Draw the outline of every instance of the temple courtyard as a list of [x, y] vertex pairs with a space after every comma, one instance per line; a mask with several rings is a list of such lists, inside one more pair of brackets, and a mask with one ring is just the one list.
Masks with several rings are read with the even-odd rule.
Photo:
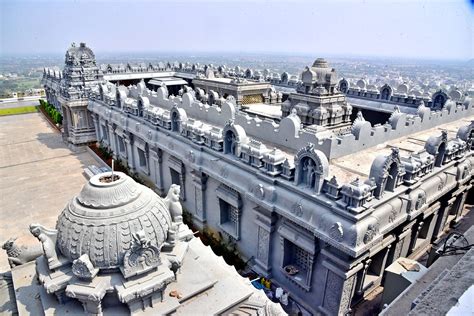
[[[76, 153], [70, 150], [62, 140], [60, 132], [50, 126], [41, 113], [6, 116], [0, 117], [0, 213], [2, 217], [0, 224], [0, 243], [2, 244], [11, 237], [18, 237], [18, 244], [40, 243], [29, 233], [28, 226], [32, 223], [39, 223], [47, 227], [55, 227], [56, 219], [68, 201], [81, 190], [86, 181], [83, 170], [87, 165], [96, 164], [93, 157], [86, 151]], [[9, 269], [6, 253], [2, 250], [0, 254], [0, 272], [4, 272]]]

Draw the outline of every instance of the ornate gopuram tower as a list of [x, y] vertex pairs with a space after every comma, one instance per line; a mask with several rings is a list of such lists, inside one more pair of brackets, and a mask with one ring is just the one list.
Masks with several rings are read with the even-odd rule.
[[95, 127], [90, 114], [87, 109], [88, 101], [88, 95], [92, 87], [97, 85], [103, 81], [103, 75], [96, 63], [95, 56], [91, 49], [87, 47], [85, 43], [81, 43], [78, 47], [73, 43], [66, 53], [65, 58], [65, 65], [59, 87], [58, 100], [60, 104], [63, 115], [63, 139], [74, 147], [96, 141]]
[[282, 104], [282, 113], [284, 117], [292, 113], [294, 109], [304, 125], [313, 125], [322, 126], [328, 128], [336, 128], [350, 124], [350, 116], [352, 112], [352, 108], [346, 101], [345, 95], [337, 89], [338, 77], [335, 69], [330, 67], [326, 60], [318, 57], [311, 67], [306, 67], [301, 76], [302, 83], [298, 85], [296, 93], [290, 94], [289, 99]]

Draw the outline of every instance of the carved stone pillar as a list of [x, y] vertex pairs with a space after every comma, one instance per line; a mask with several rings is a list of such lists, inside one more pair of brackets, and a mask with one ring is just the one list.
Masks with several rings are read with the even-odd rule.
[[454, 202], [455, 198], [452, 198], [446, 201], [442, 201], [439, 208], [437, 222], [435, 227], [434, 230], [433, 236], [431, 241], [434, 241], [440, 238], [443, 234], [447, 219], [449, 215], [451, 209]]
[[455, 217], [453, 221], [454, 223], [452, 224], [456, 225], [459, 223], [462, 218], [462, 213], [464, 208], [465, 200], [466, 200], [468, 191], [465, 192], [458, 198], [453, 206], [454, 207], [456, 208], [455, 212]]
[[347, 315], [351, 310], [351, 303], [356, 283], [357, 272], [361, 267], [356, 267], [348, 271], [345, 271], [327, 262], [323, 262], [323, 264], [327, 269], [326, 281], [322, 306], [318, 308], [323, 314], [330, 315]]
[[423, 227], [424, 223], [425, 222], [421, 221], [414, 228], [413, 236], [411, 242], [409, 250], [409, 253], [413, 252], [415, 250], [418, 237], [420, 232]]
[[206, 222], [206, 213], [205, 192], [207, 187], [207, 183], [208, 177], [207, 175], [199, 171], [196, 170], [192, 172], [193, 180], [195, 209], [194, 218], [198, 220], [202, 224]]
[[[91, 114], [93, 124], [95, 129], [96, 139], [97, 140], [101, 139], [100, 138], [100, 131], [99, 127], [100, 127], [99, 123], [99, 119], [97, 115], [98, 114]], [[67, 119], [66, 113], [63, 113], [63, 127], [64, 125], [64, 120]]]
[[257, 225], [257, 249], [255, 259], [255, 265], [254, 269], [260, 274], [266, 277], [271, 277], [272, 266], [270, 260], [270, 255], [272, 251], [271, 246], [271, 236], [275, 228], [276, 217], [273, 212], [270, 211], [259, 206], [255, 208], [256, 213], [256, 217], [255, 222]]
[[133, 147], [133, 134], [127, 132], [127, 133], [123, 135], [127, 137], [124, 137], [124, 141], [127, 153], [127, 158], [128, 156], [127, 162], [129, 169], [131, 172], [135, 172], [135, 161]]
[[411, 241], [410, 237], [412, 233], [412, 228], [414, 224], [415, 226], [416, 220], [414, 220], [411, 222], [403, 228], [402, 232], [398, 234], [393, 257], [391, 260], [395, 260], [400, 257], [406, 257], [409, 251], [411, 243]]
[[357, 295], [363, 295], [364, 290], [364, 281], [367, 274], [368, 269], [372, 261], [372, 259], [367, 259], [363, 264], [363, 268], [361, 277], [359, 278], [359, 282], [358, 282], [356, 291]]
[[109, 142], [109, 146], [113, 154], [114, 159], [116, 159], [117, 148], [116, 143], [116, 139], [114, 129], [115, 131], [113, 124], [109, 123], [107, 125], [108, 129], [108, 133], [109, 137], [108, 136]]
[[161, 149], [157, 147], [155, 147], [149, 150], [150, 154], [150, 173], [152, 180], [155, 184], [156, 188], [159, 193], [160, 194], [164, 194], [163, 177], [162, 163], [162, 159], [163, 153]]

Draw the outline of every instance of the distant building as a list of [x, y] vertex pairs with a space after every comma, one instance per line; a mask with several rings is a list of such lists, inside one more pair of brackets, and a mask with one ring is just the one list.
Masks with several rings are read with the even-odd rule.
[[[458, 101], [449, 96], [445, 102], [432, 100], [433, 106], [423, 100], [409, 106], [415, 110], [409, 113], [396, 101], [378, 98], [376, 103], [369, 103], [370, 115], [364, 116], [362, 107], [350, 104], [350, 96], [344, 94], [334, 69], [323, 59], [317, 59], [312, 66], [305, 69], [300, 81], [283, 74], [278, 78], [253, 72], [224, 71], [209, 66], [163, 63], [156, 65], [128, 66], [119, 70], [107, 66], [103, 81], [89, 88], [86, 131], [95, 130], [95, 138], [113, 151], [114, 156], [151, 183], [162, 194], [175, 183], [181, 186], [180, 199], [196, 225], [219, 233], [226, 242], [235, 244], [252, 269], [283, 287], [300, 304], [312, 312], [331, 315], [347, 313], [353, 305], [381, 284], [384, 269], [399, 257], [416, 258], [451, 225], [462, 220], [464, 202], [472, 186], [473, 164], [474, 111], [472, 101], [463, 95]], [[254, 115], [237, 102], [239, 95], [227, 90], [216, 91], [216, 82], [222, 82], [221, 90], [232, 86], [232, 81], [244, 80], [258, 82], [261, 78], [273, 83], [255, 105], [261, 115]], [[165, 83], [158, 87], [148, 83], [162, 76], [186, 81], [173, 96]], [[80, 144], [80, 120], [74, 118], [65, 124], [70, 143]], [[55, 92], [51, 75], [45, 71], [45, 86]], [[381, 124], [370, 120], [377, 114], [386, 115], [387, 121]], [[214, 84], [213, 89], [205, 89], [203, 81]], [[118, 80], [130, 80], [128, 86], [118, 84]], [[276, 95], [277, 101], [272, 104], [272, 93]], [[277, 91], [283, 91], [279, 102]], [[217, 94], [210, 98], [211, 90]]]

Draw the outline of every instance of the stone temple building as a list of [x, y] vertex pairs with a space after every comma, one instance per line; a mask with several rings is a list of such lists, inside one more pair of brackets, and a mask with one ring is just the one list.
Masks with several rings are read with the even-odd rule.
[[[200, 315], [221, 314], [244, 315], [286, 315], [279, 304], [271, 302], [262, 290], [257, 290], [248, 280], [241, 277], [234, 268], [226, 264], [222, 257], [218, 257], [198, 239], [182, 221], [182, 209], [179, 200], [179, 186], [171, 186], [167, 197], [163, 199], [150, 189], [137, 183], [130, 177], [120, 172], [96, 174], [67, 205], [59, 216], [55, 230], [38, 224], [30, 224], [30, 232], [41, 242], [43, 254], [33, 262], [14, 268], [12, 272], [18, 309], [19, 315], [76, 315], [80, 314], [95, 315]], [[35, 298], [26, 300], [28, 293], [37, 293]]]
[[[283, 287], [298, 304], [315, 314], [343, 315], [382, 283], [385, 268], [399, 257], [417, 258], [450, 227], [462, 220], [465, 200], [472, 193], [474, 154], [474, 113], [472, 100], [465, 95], [440, 101], [418, 98], [409, 106], [402, 105], [400, 99], [375, 98], [369, 102], [349, 102], [351, 95], [344, 90], [335, 70], [324, 59], [316, 59], [313, 65], [304, 69], [300, 80], [284, 73], [279, 80], [275, 74], [213, 66], [182, 63], [165, 63], [134, 66], [106, 66], [102, 71], [103, 81], [89, 88], [85, 130], [95, 130], [95, 139], [111, 150], [116, 158], [152, 185], [154, 190], [163, 195], [173, 185], [180, 185], [179, 199], [197, 227], [212, 231], [225, 242], [235, 245], [252, 270]], [[238, 101], [236, 81], [265, 82], [271, 86], [247, 105]], [[62, 82], [63, 78], [53, 77], [46, 69], [44, 82], [50, 92], [47, 97], [60, 93], [51, 82]], [[66, 123], [64, 134], [74, 129], [81, 121], [74, 117]], [[80, 140], [80, 134], [70, 133], [68, 139], [71, 144], [87, 143]], [[373, 121], [371, 114], [387, 115], [383, 123]], [[158, 88], [153, 82], [162, 82]]]

